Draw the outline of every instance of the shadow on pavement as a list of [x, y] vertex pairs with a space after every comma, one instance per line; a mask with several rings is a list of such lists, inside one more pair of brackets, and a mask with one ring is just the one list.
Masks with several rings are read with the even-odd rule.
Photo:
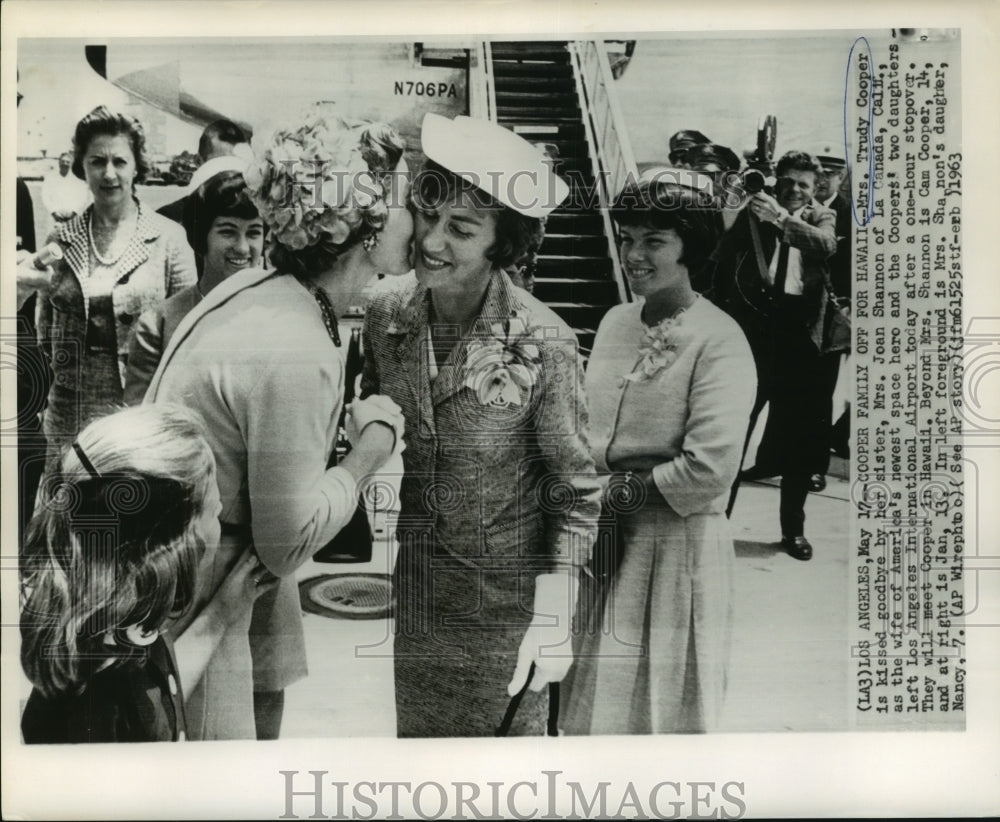
[[768, 558], [783, 553], [779, 542], [761, 542], [742, 540], [734, 540], [735, 553], [737, 557], [750, 558]]

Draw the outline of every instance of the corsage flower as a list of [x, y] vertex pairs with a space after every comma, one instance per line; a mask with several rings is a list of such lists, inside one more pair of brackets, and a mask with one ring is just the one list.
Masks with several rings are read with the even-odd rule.
[[666, 318], [655, 326], [646, 329], [642, 343], [639, 348], [640, 358], [633, 371], [624, 378], [632, 383], [651, 379], [662, 370], [669, 367], [677, 359], [676, 344], [672, 331], [677, 327], [684, 312], [683, 311], [673, 316]]
[[537, 345], [531, 342], [526, 321], [516, 311], [502, 323], [492, 323], [490, 337], [474, 339], [468, 343], [463, 384], [475, 392], [481, 404], [503, 407], [522, 405], [522, 389], [528, 396], [539, 375], [541, 360]]

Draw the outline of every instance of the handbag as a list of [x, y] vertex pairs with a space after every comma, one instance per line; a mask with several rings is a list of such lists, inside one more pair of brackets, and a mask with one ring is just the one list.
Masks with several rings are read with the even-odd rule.
[[[535, 672], [536, 665], [532, 661], [525, 682], [521, 689], [511, 698], [502, 721], [495, 731], [494, 736], [499, 737], [505, 737], [508, 733], [519, 706], [531, 682]], [[558, 720], [560, 707], [560, 690], [558, 682], [549, 682], [548, 691], [549, 699], [546, 736], [558, 736]]]
[[601, 630], [604, 608], [625, 553], [625, 540], [623, 514], [635, 510], [635, 503], [629, 500], [627, 487], [630, 480], [628, 476], [624, 482], [609, 484], [602, 501], [598, 524], [598, 532], [589, 560], [583, 568], [580, 591], [580, 606], [577, 617], [577, 632], [595, 634]]
[[[324, 546], [313, 555], [314, 561], [324, 563], [363, 563], [371, 561], [373, 552], [373, 535], [363, 494], [359, 494], [355, 510], [349, 522]], [[351, 449], [343, 430], [347, 405], [354, 399], [356, 381], [361, 372], [362, 364], [360, 329], [354, 328], [351, 333], [345, 363], [345, 383], [343, 407], [337, 429], [337, 440], [328, 460], [327, 468], [336, 466]], [[335, 312], [326, 295], [319, 289], [311, 289], [320, 306], [327, 330], [336, 347], [342, 347]]]

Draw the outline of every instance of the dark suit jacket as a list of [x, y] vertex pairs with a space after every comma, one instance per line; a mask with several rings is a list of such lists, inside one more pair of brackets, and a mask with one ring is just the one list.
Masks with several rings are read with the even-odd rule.
[[851, 204], [842, 194], [838, 193], [828, 207], [836, 213], [836, 223], [837, 249], [829, 262], [832, 290], [838, 297], [850, 299], [852, 295], [853, 278], [852, 273], [853, 266], [852, 247], [852, 229], [853, 221]]
[[[731, 229], [724, 235], [716, 252], [713, 299], [739, 323], [756, 355], [769, 344], [774, 300], [773, 288], [762, 278], [752, 240], [749, 210], [743, 209]], [[836, 216], [832, 210], [814, 202], [786, 222], [783, 238], [801, 252], [802, 291], [803, 303], [802, 320], [812, 341], [819, 351], [826, 351], [828, 345], [825, 335], [830, 272], [827, 260], [837, 251]], [[769, 264], [782, 233], [775, 225], [758, 222], [765, 264]]]

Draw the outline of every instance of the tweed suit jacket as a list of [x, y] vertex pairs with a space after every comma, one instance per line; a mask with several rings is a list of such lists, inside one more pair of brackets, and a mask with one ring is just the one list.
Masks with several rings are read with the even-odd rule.
[[[803, 315], [802, 319], [817, 350], [825, 352], [827, 343], [824, 337], [830, 275], [828, 260], [837, 250], [836, 217], [835, 212], [813, 201], [796, 216], [788, 217], [783, 232], [769, 223], [758, 223], [765, 261], [770, 262], [779, 241], [783, 239], [801, 252]], [[752, 347], [756, 351], [770, 335], [769, 322], [773, 298], [773, 288], [762, 279], [752, 241], [749, 210], [745, 208], [738, 216], [733, 226], [724, 236], [716, 253], [716, 267], [713, 299], [741, 325]]]
[[[365, 351], [362, 394], [386, 393], [403, 409], [406, 425], [400, 520], [397, 530], [402, 545], [421, 534], [452, 557], [469, 564], [528, 560], [541, 573], [566, 565], [580, 565], [588, 560], [596, 534], [601, 492], [587, 438], [588, 419], [581, 362], [574, 332], [544, 304], [512, 284], [506, 274], [494, 271], [479, 316], [469, 336], [455, 345], [435, 380], [431, 380], [428, 359], [429, 290], [414, 282], [377, 295], [367, 310], [363, 336]], [[538, 363], [529, 389], [519, 389], [519, 403], [485, 405], [470, 382], [476, 369], [469, 365], [470, 346], [495, 338], [508, 321], [525, 330], [522, 342], [537, 349]]]
[[[150, 211], [140, 203], [136, 229], [118, 262], [118, 278], [112, 289], [112, 296], [120, 379], [124, 383], [129, 344], [133, 326], [140, 315], [197, 280], [194, 256], [181, 227]], [[88, 282], [89, 248], [88, 226], [93, 210], [93, 205], [82, 214], [57, 226], [48, 240], [57, 242], [63, 250], [64, 259], [55, 264], [48, 296], [39, 300], [38, 334], [40, 342], [50, 358], [54, 355], [53, 349], [85, 339], [89, 313]]]

